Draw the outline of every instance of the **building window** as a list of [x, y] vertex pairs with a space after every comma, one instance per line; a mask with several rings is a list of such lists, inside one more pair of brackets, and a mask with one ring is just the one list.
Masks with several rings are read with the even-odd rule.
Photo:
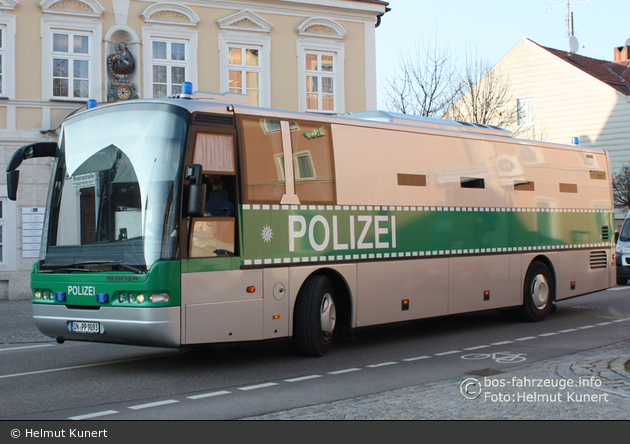
[[163, 40], [153, 40], [151, 43], [152, 51], [151, 66], [152, 78], [152, 97], [159, 98], [181, 93], [181, 84], [186, 80], [187, 62], [188, 58], [187, 53], [187, 45], [185, 41]]
[[5, 226], [4, 203], [5, 203], [4, 199], [0, 199], [0, 264], [5, 264], [5, 255], [4, 248], [5, 240], [4, 242], [5, 234]]
[[52, 89], [54, 98], [88, 98], [90, 94], [90, 34], [57, 31], [53, 31], [52, 36]]
[[523, 98], [521, 99], [517, 99], [517, 122], [518, 126], [530, 125], [534, 125], [534, 98]]
[[0, 27], [0, 96], [4, 96], [5, 92], [4, 83], [4, 74], [3, 69], [5, 61], [4, 52], [5, 52], [4, 47], [4, 36], [5, 32], [4, 27]]
[[297, 45], [299, 89], [299, 111], [329, 114], [345, 112], [344, 72], [345, 56], [345, 45], [343, 41], [346, 32], [344, 28], [336, 22], [322, 18], [310, 18], [301, 23], [297, 29], [298, 34]]
[[250, 11], [244, 10], [216, 21], [221, 29], [219, 36], [220, 64], [220, 88], [223, 93], [227, 91], [247, 95], [250, 104], [254, 106], [271, 107], [270, 64], [271, 42], [269, 33], [274, 25]]
[[306, 52], [304, 56], [305, 57], [306, 95], [306, 111], [335, 112], [335, 55], [332, 53]]
[[230, 46], [228, 49], [228, 64], [229, 92], [239, 93], [247, 95], [251, 105], [256, 106], [260, 105], [260, 47]]

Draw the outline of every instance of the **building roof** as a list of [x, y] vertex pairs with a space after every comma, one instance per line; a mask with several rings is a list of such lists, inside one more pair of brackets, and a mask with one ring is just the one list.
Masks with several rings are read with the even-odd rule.
[[355, 1], [369, 3], [378, 4], [386, 6], [390, 5], [389, 4], [389, 3], [384, 1], [378, 0], [352, 0], [350, 1]]
[[614, 62], [586, 57], [578, 54], [537, 45], [578, 69], [586, 73], [600, 81], [608, 85], [626, 96], [630, 96], [630, 60], [625, 60]]

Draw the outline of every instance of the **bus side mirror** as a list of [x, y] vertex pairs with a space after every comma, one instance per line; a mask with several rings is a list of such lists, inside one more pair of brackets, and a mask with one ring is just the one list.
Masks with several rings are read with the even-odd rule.
[[6, 170], [7, 174], [7, 197], [14, 202], [17, 198], [17, 192], [19, 180], [19, 172], [17, 169], [21, 164], [23, 160], [40, 157], [55, 157], [57, 153], [57, 142], [40, 142], [21, 147], [15, 152], [10, 160]]
[[15, 170], [7, 173], [7, 196], [11, 201], [15, 201], [17, 198], [17, 191], [19, 179], [19, 170]]
[[206, 185], [202, 181], [202, 166], [199, 164], [194, 164], [189, 167], [187, 167], [186, 178], [190, 179], [190, 183], [188, 193], [188, 200], [187, 215], [190, 217], [203, 217], [206, 200]]

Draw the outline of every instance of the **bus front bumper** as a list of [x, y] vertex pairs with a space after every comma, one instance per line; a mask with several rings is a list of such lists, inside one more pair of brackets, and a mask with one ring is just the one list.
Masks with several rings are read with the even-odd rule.
[[[125, 344], [168, 347], [180, 347], [180, 307], [138, 308], [112, 307], [101, 307], [96, 310], [90, 309], [72, 309], [62, 305], [52, 305], [33, 303], [33, 318], [38, 329], [45, 335], [62, 340], [70, 340], [117, 343]], [[78, 327], [91, 327], [91, 332], [76, 332], [72, 330], [82, 330]]]

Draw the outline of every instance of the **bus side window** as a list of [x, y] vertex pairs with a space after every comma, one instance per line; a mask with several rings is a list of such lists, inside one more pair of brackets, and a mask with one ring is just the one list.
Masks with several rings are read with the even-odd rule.
[[194, 218], [191, 225], [190, 252], [189, 257], [193, 258], [230, 256], [234, 256], [235, 240], [235, 217], [215, 217], [207, 218], [203, 218]]
[[190, 219], [190, 227], [189, 258], [234, 256], [235, 252], [236, 213], [236, 186], [234, 144], [234, 136], [230, 134], [223, 134], [198, 132], [196, 135], [193, 163], [202, 165], [203, 180], [207, 187], [207, 200], [204, 210], [204, 217]]

